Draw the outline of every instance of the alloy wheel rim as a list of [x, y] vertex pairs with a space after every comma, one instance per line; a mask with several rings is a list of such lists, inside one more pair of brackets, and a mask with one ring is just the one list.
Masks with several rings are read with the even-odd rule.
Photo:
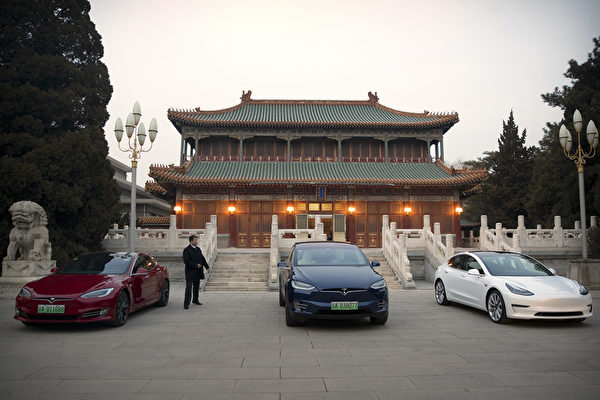
[[444, 293], [444, 289], [440, 281], [436, 285], [436, 291], [435, 289], [436, 298], [437, 302], [441, 304], [443, 301], [445, 296]]
[[127, 318], [127, 311], [128, 306], [126, 298], [126, 296], [122, 296], [119, 300], [117, 307], [117, 317], [120, 322], [124, 322]]
[[161, 297], [162, 301], [165, 303], [169, 296], [169, 290], [168, 285], [166, 285], [166, 283], [162, 285], [164, 286], [163, 287]]
[[493, 321], [497, 321], [501, 318], [503, 310], [502, 305], [502, 303], [498, 294], [496, 293], [492, 293], [489, 298], [488, 301], [488, 310], [489, 314]]

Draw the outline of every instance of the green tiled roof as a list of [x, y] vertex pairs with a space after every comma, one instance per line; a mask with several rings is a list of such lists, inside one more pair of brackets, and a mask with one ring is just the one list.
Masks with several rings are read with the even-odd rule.
[[437, 163], [348, 163], [326, 162], [214, 162], [205, 161], [192, 163], [186, 171], [177, 168], [152, 166], [149, 174], [158, 181], [185, 185], [206, 184], [228, 184], [232, 183], [243, 184], [361, 184], [428, 185], [447, 185], [454, 186], [466, 183], [475, 183], [481, 181], [485, 175], [485, 171], [455, 171]]
[[397, 128], [401, 127], [412, 128], [444, 127], [448, 129], [459, 120], [457, 113], [441, 114], [404, 112], [392, 109], [379, 104], [378, 99], [370, 93], [371, 100], [365, 101], [297, 100], [253, 100], [248, 97], [244, 98], [239, 105], [225, 109], [213, 111], [203, 111], [198, 108], [193, 110], [168, 110], [168, 117], [176, 125], [217, 126], [272, 126], [305, 127], [384, 127]]

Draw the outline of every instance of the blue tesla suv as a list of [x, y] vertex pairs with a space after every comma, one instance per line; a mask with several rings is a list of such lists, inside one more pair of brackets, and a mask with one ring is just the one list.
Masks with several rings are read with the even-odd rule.
[[376, 261], [370, 263], [362, 251], [353, 244], [338, 242], [302, 242], [294, 245], [287, 261], [279, 263], [279, 304], [285, 306], [286, 325], [295, 326], [310, 318], [352, 318], [369, 317], [373, 324], [385, 324], [388, 317], [388, 292], [385, 279], [373, 269], [380, 264]]

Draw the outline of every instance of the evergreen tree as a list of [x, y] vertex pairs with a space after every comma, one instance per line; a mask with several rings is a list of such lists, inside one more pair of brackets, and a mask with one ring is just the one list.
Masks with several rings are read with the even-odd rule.
[[[577, 137], [572, 124], [572, 117], [575, 109], [579, 109], [584, 119], [581, 141], [583, 149], [590, 151], [585, 135], [587, 124], [590, 118], [600, 125], [600, 37], [594, 39], [594, 48], [587, 61], [579, 65], [575, 60], [569, 60], [569, 68], [564, 75], [571, 80], [571, 86], [564, 86], [560, 89], [556, 87], [553, 92], [542, 95], [543, 100], [553, 107], [560, 107], [564, 112], [564, 119], [559, 123], [549, 123], [544, 136], [540, 143], [540, 153], [536, 156], [532, 176], [532, 182], [529, 192], [529, 199], [526, 206], [532, 223], [540, 223], [546, 226], [553, 226], [553, 216], [561, 215], [563, 227], [574, 227], [574, 221], [580, 219], [577, 169], [575, 164], [565, 156], [558, 138], [558, 131], [561, 123], [565, 123], [571, 132], [575, 148], [577, 144]], [[585, 183], [586, 209], [587, 215], [600, 215], [600, 163], [597, 156], [587, 160], [584, 171]]]
[[489, 178], [481, 184], [481, 193], [475, 195], [465, 202], [467, 212], [464, 217], [478, 221], [479, 215], [488, 215], [488, 222], [492, 227], [497, 221], [508, 227], [516, 227], [518, 215], [526, 215], [525, 205], [531, 173], [533, 149], [525, 147], [526, 129], [519, 136], [518, 127], [514, 120], [513, 112], [511, 110], [508, 120], [503, 122], [503, 131], [498, 140], [498, 151], [486, 152], [486, 157], [482, 158], [475, 162], [466, 163], [480, 168], [485, 167], [489, 172]]
[[107, 158], [108, 146], [102, 130], [108, 118], [106, 107], [112, 93], [106, 66], [100, 61], [103, 54], [102, 40], [89, 16], [90, 6], [87, 0], [5, 0], [0, 3], [0, 165], [3, 174], [0, 183], [0, 251], [5, 251], [12, 223], [8, 209], [12, 203], [22, 200], [38, 202], [48, 213], [48, 227], [53, 248], [53, 256], [60, 264], [78, 253], [101, 249], [101, 241], [111, 222], [118, 217], [119, 190], [112, 177], [113, 171]]

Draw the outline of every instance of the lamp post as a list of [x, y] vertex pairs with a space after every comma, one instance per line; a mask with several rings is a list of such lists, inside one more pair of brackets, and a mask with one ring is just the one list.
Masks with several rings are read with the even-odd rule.
[[133, 111], [128, 115], [125, 126], [125, 131], [128, 138], [127, 147], [123, 149], [121, 147], [121, 140], [124, 132], [123, 125], [120, 117], [116, 119], [114, 131], [120, 151], [130, 153], [129, 158], [131, 159], [132, 171], [131, 198], [130, 218], [128, 239], [129, 251], [132, 252], [135, 250], [136, 200], [136, 184], [137, 160], [141, 158], [141, 153], [150, 151], [158, 133], [157, 122], [155, 118], [151, 120], [148, 131], [148, 135], [150, 140], [150, 148], [143, 149], [146, 137], [146, 129], [143, 122], [140, 122], [141, 114], [141, 108], [139, 102], [136, 101], [133, 107]]
[[584, 178], [583, 172], [587, 157], [591, 158], [595, 156], [599, 139], [597, 129], [593, 120], [590, 120], [587, 126], [586, 136], [591, 149], [586, 153], [582, 148], [580, 134], [583, 124], [583, 120], [579, 110], [575, 110], [573, 117], [573, 125], [577, 134], [577, 148], [573, 154], [571, 154], [572, 142], [571, 132], [562, 123], [559, 133], [559, 139], [565, 155], [570, 159], [574, 161], [577, 166], [579, 186], [579, 193], [582, 235], [582, 258], [587, 260], [586, 214], [585, 209]]

